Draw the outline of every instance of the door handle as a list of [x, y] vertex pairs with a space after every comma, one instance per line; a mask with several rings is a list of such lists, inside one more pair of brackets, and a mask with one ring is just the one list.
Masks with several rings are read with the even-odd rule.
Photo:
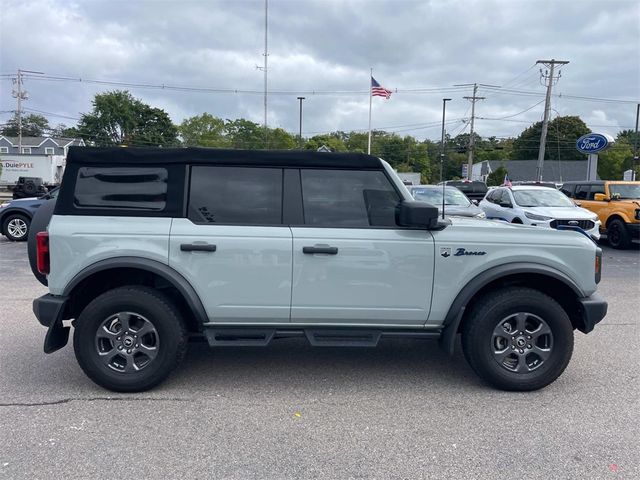
[[321, 246], [304, 246], [302, 250], [304, 254], [323, 254], [336, 255], [338, 252], [338, 247], [333, 247], [326, 245]]
[[217, 248], [215, 244], [191, 243], [193, 244], [180, 244], [180, 251], [196, 251], [215, 252]]

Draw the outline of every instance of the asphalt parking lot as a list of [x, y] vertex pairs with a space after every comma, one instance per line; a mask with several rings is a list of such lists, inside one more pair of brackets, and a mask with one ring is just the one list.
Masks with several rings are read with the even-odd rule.
[[211, 350], [203, 344], [192, 344], [185, 362], [162, 386], [144, 394], [117, 395], [93, 385], [80, 371], [70, 346], [49, 356], [41, 352], [45, 332], [31, 312], [32, 299], [47, 292], [29, 273], [25, 243], [9, 243], [3, 236], [0, 242], [0, 479], [96, 478], [380, 478], [640, 478], [638, 446], [640, 442], [638, 352], [639, 336], [640, 248], [619, 252], [604, 246], [604, 271], [600, 292], [609, 302], [609, 314], [591, 335], [577, 333], [573, 360], [558, 381], [541, 391], [529, 393], [505, 393], [483, 386], [471, 371], [458, 348], [454, 357], [449, 359], [432, 341], [384, 340], [377, 349], [313, 349], [300, 339], [282, 340], [267, 348], [234, 348]]

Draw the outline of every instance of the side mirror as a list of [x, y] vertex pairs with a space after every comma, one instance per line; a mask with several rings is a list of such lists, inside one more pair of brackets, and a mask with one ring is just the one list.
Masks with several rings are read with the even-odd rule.
[[396, 208], [396, 224], [403, 227], [409, 227], [431, 229], [436, 228], [438, 221], [438, 208], [427, 203], [415, 201], [402, 201]]
[[512, 204], [511, 203], [502, 202], [499, 204], [501, 207], [508, 208], [512, 208]]
[[479, 205], [479, 201], [476, 199], [475, 199], [471, 200], [471, 202], [472, 204], [477, 206]]
[[595, 193], [594, 196], [594, 200], [597, 201], [607, 201], [611, 200], [604, 194], [600, 193]]

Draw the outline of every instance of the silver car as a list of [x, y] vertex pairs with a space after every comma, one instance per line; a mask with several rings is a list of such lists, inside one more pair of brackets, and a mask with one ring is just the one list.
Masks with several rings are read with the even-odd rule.
[[[445, 199], [444, 204], [445, 215], [450, 216], [458, 216], [482, 218], [486, 216], [483, 210], [470, 201], [467, 196], [455, 187], [444, 186], [444, 195]], [[429, 203], [438, 207], [439, 212], [442, 213], [443, 203], [443, 187], [432, 185], [420, 185], [408, 187], [415, 200]]]

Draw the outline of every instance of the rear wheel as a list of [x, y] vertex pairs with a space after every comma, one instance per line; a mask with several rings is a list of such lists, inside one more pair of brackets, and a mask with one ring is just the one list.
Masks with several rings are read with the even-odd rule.
[[554, 299], [536, 290], [527, 288], [511, 287], [489, 294], [478, 302], [463, 325], [462, 338], [463, 351], [469, 364], [484, 381], [498, 388], [506, 390], [525, 391], [540, 389], [548, 385], [557, 379], [569, 363], [573, 349], [573, 328], [565, 311]]
[[78, 362], [85, 373], [96, 383], [108, 389], [121, 392], [132, 392], [148, 390], [163, 381], [180, 362], [186, 351], [186, 332], [179, 312], [169, 299], [154, 289], [136, 286], [118, 288], [107, 292], [94, 299], [82, 312], [78, 318], [74, 334], [74, 348]]
[[607, 228], [607, 238], [609, 243], [613, 248], [618, 249], [626, 249], [630, 247], [631, 241], [630, 235], [627, 229], [625, 224], [619, 219], [615, 218], [611, 220]]
[[30, 221], [26, 216], [18, 214], [10, 214], [5, 220], [3, 226], [3, 230], [8, 239], [14, 241], [27, 241]]
[[522, 220], [521, 219], [516, 217], [516, 218], [513, 219], [511, 223], [516, 224], [523, 224]]

